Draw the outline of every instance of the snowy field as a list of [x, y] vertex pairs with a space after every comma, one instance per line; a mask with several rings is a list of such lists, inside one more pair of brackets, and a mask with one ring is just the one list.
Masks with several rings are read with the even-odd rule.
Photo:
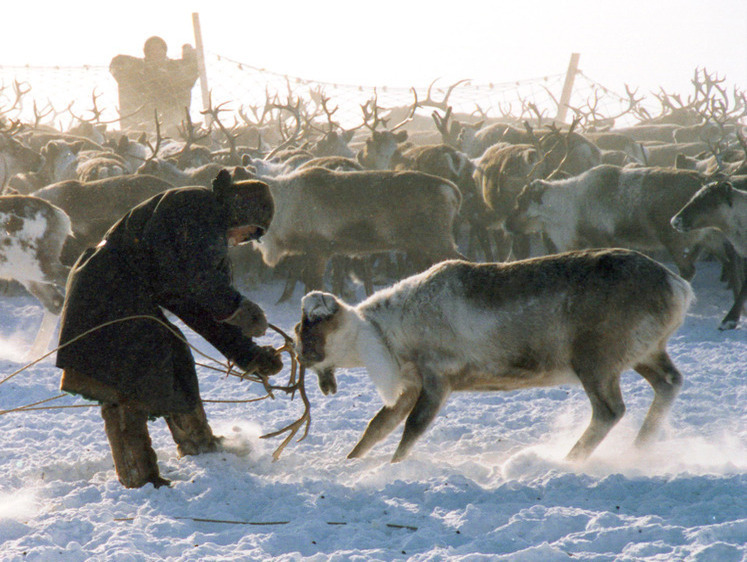
[[[667, 432], [651, 451], [639, 452], [630, 446], [654, 393], [634, 371], [622, 376], [627, 415], [586, 463], [575, 467], [562, 459], [588, 423], [591, 408], [580, 386], [498, 393], [453, 395], [408, 459], [394, 466], [388, 462], [401, 433], [395, 432], [362, 460], [348, 461], [345, 457], [381, 404], [364, 370], [339, 371], [337, 396], [323, 397], [311, 372], [306, 385], [312, 406], [311, 434], [302, 442], [291, 442], [276, 463], [271, 455], [280, 440], [259, 440], [258, 436], [294, 421], [302, 411], [301, 402], [284, 396], [251, 404], [205, 404], [214, 432], [230, 437], [233, 451], [179, 459], [163, 419], [149, 424], [162, 475], [174, 481], [172, 488], [127, 490], [117, 483], [98, 407], [0, 414], [0, 560], [288, 560], [669, 560], [738, 561], [747, 557], [747, 320], [740, 329], [720, 333], [716, 328], [732, 301], [730, 292], [719, 282], [717, 265], [703, 262], [693, 283], [698, 297], [684, 325], [670, 342], [670, 352], [686, 381], [672, 412]], [[28, 296], [0, 299], [0, 380], [26, 364], [23, 357], [41, 320], [41, 308]], [[60, 374], [51, 357], [0, 385], [0, 411], [57, 395]], [[299, 290], [289, 304], [274, 305], [283, 287], [279, 282], [244, 292], [265, 307], [270, 321], [290, 333], [301, 312]], [[199, 374], [204, 399], [244, 399], [263, 394], [259, 384], [237, 381], [201, 366]], [[190, 331], [189, 341], [212, 356], [219, 356]], [[51, 404], [85, 404], [83, 400], [67, 397]], [[274, 334], [261, 341], [279, 345], [282, 339]]]

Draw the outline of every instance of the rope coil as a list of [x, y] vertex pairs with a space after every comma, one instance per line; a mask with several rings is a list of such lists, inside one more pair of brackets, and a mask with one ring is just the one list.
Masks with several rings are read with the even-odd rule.
[[[157, 322], [169, 330], [172, 334], [198, 354], [222, 367], [218, 368], [207, 364], [195, 363], [200, 366], [253, 382], [261, 383], [267, 395], [256, 398], [241, 400], [202, 400], [209, 403], [251, 403], [269, 398], [275, 399], [274, 391], [281, 391], [291, 395], [292, 401], [298, 391], [304, 406], [304, 411], [300, 418], [283, 428], [261, 436], [262, 439], [272, 438], [289, 433], [273, 453], [273, 462], [278, 460], [283, 450], [305, 424], [304, 434], [298, 439], [300, 443], [308, 434], [311, 420], [310, 411], [310, 403], [305, 392], [305, 366], [299, 364], [292, 338], [277, 326], [271, 324], [267, 325], [284, 338], [284, 344], [275, 350], [279, 353], [288, 353], [292, 364], [287, 385], [270, 385], [269, 377], [253, 373], [236, 371], [233, 362], [218, 360], [201, 351], [187, 341], [185, 337], [170, 325], [159, 318], [149, 315], [133, 315], [104, 323], [89, 330], [50, 351], [0, 380], [1, 385], [65, 347], [97, 330], [116, 323], [138, 319], [149, 319]], [[76, 408], [94, 407], [98, 404], [87, 404], [56, 406], [38, 406], [68, 396], [67, 394], [62, 394], [25, 405], [0, 411], [0, 415], [16, 412]]]

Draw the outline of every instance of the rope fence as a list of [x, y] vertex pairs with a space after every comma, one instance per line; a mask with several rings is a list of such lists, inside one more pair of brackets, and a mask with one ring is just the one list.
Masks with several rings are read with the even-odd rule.
[[[361, 105], [376, 95], [378, 105], [385, 109], [412, 105], [414, 88], [420, 101], [426, 100], [429, 89], [433, 100], [442, 100], [451, 86], [436, 80], [430, 85], [414, 85], [410, 88], [332, 83], [278, 73], [207, 51], [205, 55], [207, 81], [213, 107], [223, 104], [222, 117], [228, 122], [242, 123], [242, 115], [252, 118], [253, 110], [261, 112], [268, 99], [286, 100], [292, 97], [317, 107], [323, 95], [330, 99], [330, 105], [339, 107], [334, 119], [344, 127], [353, 127], [362, 123]], [[99, 112], [99, 121], [112, 123], [111, 128], [117, 129], [118, 109], [118, 87], [107, 66], [0, 66], [0, 114], [7, 108], [14, 108], [5, 116], [26, 123], [50, 124], [60, 130], [68, 130], [79, 118], [90, 120]], [[529, 103], [534, 104], [546, 119], [551, 120], [555, 117], [565, 77], [563, 73], [509, 82], [493, 83], [464, 82], [453, 88], [448, 100], [455, 114], [475, 115], [475, 120], [483, 118], [519, 117]], [[601, 113], [611, 115], [619, 113], [627, 107], [628, 99], [588, 77], [581, 71], [577, 71], [569, 106], [583, 108], [594, 98]], [[202, 122], [199, 78], [192, 91], [191, 115], [194, 122]], [[647, 109], [657, 114], [656, 99]], [[634, 120], [634, 116], [626, 116], [616, 124], [626, 125], [625, 119]], [[643, 100], [645, 108], [652, 100]]]

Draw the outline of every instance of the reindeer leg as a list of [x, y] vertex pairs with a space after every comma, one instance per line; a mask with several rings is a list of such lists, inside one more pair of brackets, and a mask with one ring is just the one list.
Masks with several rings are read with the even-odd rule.
[[423, 373], [423, 387], [412, 410], [407, 418], [402, 438], [391, 460], [392, 463], [401, 461], [405, 458], [416, 441], [433, 421], [449, 393], [449, 389], [445, 386], [434, 376]]
[[293, 271], [288, 271], [283, 291], [276, 304], [280, 304], [288, 301], [292, 297], [295, 287], [296, 283], [298, 279], [296, 273]]
[[610, 368], [588, 362], [588, 367], [575, 369], [590, 400], [592, 408], [592, 417], [589, 425], [581, 437], [566, 456], [566, 460], [577, 461], [585, 460], [589, 456], [617, 422], [624, 416], [625, 408], [619, 384], [620, 373]]
[[394, 430], [402, 421], [412, 409], [419, 395], [419, 389], [415, 387], [410, 387], [402, 393], [396, 403], [392, 407], [383, 407], [369, 423], [364, 433], [352, 451], [348, 454], [347, 459], [358, 458], [363, 456], [376, 444], [382, 440]]
[[30, 349], [27, 353], [27, 359], [35, 359], [45, 354], [48, 349], [56, 328], [58, 317], [64, 302], [64, 297], [61, 290], [57, 286], [50, 283], [30, 282], [25, 284], [25, 288], [40, 301], [44, 309], [44, 313], [41, 324], [34, 341]]
[[303, 267], [303, 256], [287, 256], [281, 264], [281, 265], [286, 275], [286, 278], [283, 291], [276, 304], [280, 304], [289, 300], [292, 296], [297, 282], [300, 278]]
[[658, 428], [666, 416], [682, 385], [682, 377], [666, 352], [661, 350], [650, 362], [637, 365], [633, 368], [654, 388], [655, 396], [635, 441], [636, 446], [642, 446], [648, 444], [656, 434]]
[[370, 296], [374, 293], [373, 272], [373, 256], [364, 256], [360, 261], [365, 292], [366, 296]]
[[327, 257], [316, 254], [307, 254], [305, 258], [305, 266], [303, 270], [303, 278], [306, 293], [315, 290], [323, 290], [324, 286], [324, 275], [328, 259]]
[[50, 343], [53, 337], [55, 328], [57, 327], [58, 316], [45, 308], [41, 324], [34, 341], [26, 356], [26, 360], [34, 360], [45, 354], [49, 348]]
[[719, 330], [735, 329], [741, 316], [742, 311], [747, 300], [747, 280], [745, 280], [739, 293], [735, 298], [733, 306], [724, 318], [719, 326]]

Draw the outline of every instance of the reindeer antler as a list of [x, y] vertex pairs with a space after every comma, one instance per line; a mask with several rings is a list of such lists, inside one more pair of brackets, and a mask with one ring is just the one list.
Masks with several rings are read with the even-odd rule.
[[302, 364], [298, 370], [298, 380], [296, 377], [298, 362], [293, 341], [288, 335], [276, 326], [269, 323], [269, 327], [279, 333], [285, 340], [285, 344], [276, 350], [280, 352], [287, 352], [291, 359], [291, 370], [288, 385], [284, 386], [270, 386], [265, 383], [265, 387], [271, 390], [281, 390], [292, 395], [298, 391], [304, 405], [304, 411], [301, 417], [287, 426], [275, 431], [261, 436], [262, 439], [272, 438], [287, 433], [289, 433], [273, 453], [273, 461], [277, 461], [283, 450], [305, 424], [305, 431], [298, 441], [305, 439], [309, 432], [311, 419], [310, 410], [310, 404], [305, 391], [305, 368]]

